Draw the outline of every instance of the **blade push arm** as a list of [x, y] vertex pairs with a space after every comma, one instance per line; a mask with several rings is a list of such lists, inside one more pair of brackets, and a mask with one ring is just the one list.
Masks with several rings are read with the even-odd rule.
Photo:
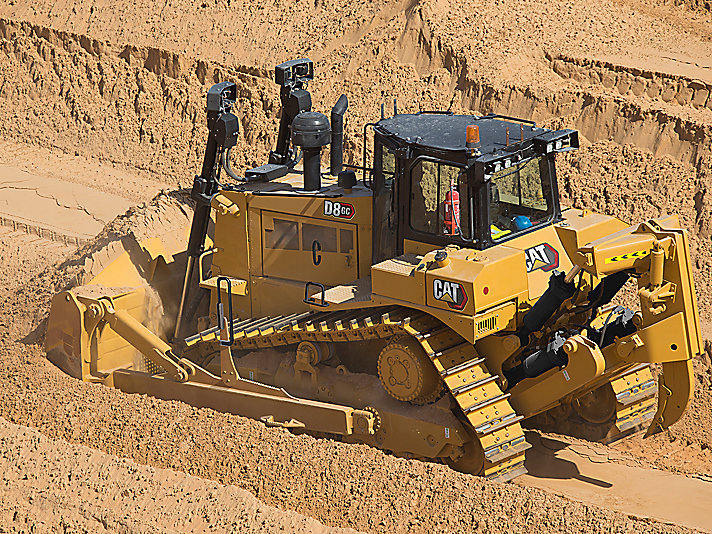
[[96, 320], [103, 320], [120, 336], [158, 367], [163, 368], [175, 381], [184, 382], [188, 380], [192, 367], [186, 360], [179, 360], [173, 353], [171, 347], [132, 316], [126, 310], [115, 309], [110, 299], [100, 298], [95, 305], [90, 306], [90, 311]]

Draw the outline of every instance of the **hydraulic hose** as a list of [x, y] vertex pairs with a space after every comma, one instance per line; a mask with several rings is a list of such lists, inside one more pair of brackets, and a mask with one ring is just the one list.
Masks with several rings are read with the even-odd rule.
[[233, 170], [230, 163], [230, 155], [232, 148], [231, 146], [226, 150], [222, 151], [221, 156], [221, 166], [230, 177], [234, 180], [239, 182], [243, 182], [248, 181], [243, 177], [238, 176]]

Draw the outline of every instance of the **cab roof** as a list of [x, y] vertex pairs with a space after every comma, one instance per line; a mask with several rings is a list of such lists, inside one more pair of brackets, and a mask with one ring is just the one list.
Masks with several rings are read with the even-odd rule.
[[376, 129], [386, 136], [397, 139], [402, 144], [418, 147], [446, 151], [461, 152], [466, 150], [466, 128], [469, 124], [478, 126], [480, 142], [474, 146], [482, 155], [495, 152], [505, 147], [528, 140], [552, 131], [545, 128], [540, 128], [533, 122], [492, 114], [485, 116], [456, 115], [448, 112], [423, 112], [415, 114], [399, 114], [389, 118], [381, 119], [376, 125]]

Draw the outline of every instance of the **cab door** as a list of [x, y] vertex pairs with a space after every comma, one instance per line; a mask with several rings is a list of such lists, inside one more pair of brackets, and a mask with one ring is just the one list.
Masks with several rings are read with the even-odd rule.
[[372, 182], [373, 196], [373, 264], [402, 254], [402, 237], [398, 223], [399, 213], [398, 215], [399, 197], [397, 187], [402, 170], [402, 161], [397, 156], [397, 149], [385, 141], [380, 135], [375, 135], [373, 183]]

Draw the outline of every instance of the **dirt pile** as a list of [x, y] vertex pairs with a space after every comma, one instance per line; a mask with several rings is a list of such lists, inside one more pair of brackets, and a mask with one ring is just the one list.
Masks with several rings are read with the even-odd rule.
[[590, 5], [582, 0], [554, 6], [531, 0], [509, 0], [500, 8], [471, 0], [454, 8], [445, 1], [427, 0], [344, 7], [336, 2], [322, 2], [314, 9], [304, 10], [299, 2], [291, 2], [277, 10], [263, 9], [258, 2], [241, 3], [176, 1], [167, 5], [154, 1], [129, 8], [120, 3], [41, 2], [0, 7], [0, 33], [6, 58], [0, 66], [0, 110], [5, 134], [164, 174], [164, 182], [187, 184], [198, 166], [204, 135], [203, 101], [208, 85], [226, 78], [239, 83], [237, 110], [242, 128], [236, 163], [240, 169], [262, 163], [275, 138], [278, 90], [271, 81], [273, 64], [293, 57], [309, 56], [317, 62], [313, 107], [326, 112], [342, 91], [351, 97], [347, 126], [347, 147], [356, 161], [361, 144], [361, 125], [378, 118], [380, 104], [398, 98], [400, 110], [445, 109], [483, 113], [492, 111], [577, 127], [591, 142], [608, 138], [694, 163], [709, 152], [712, 135], [712, 84], [706, 59], [712, 55], [708, 29], [689, 35], [657, 14], [633, 14], [626, 6]]
[[102, 230], [104, 226], [118, 214], [127, 210], [133, 204], [126, 199], [84, 186], [29, 173], [17, 167], [0, 165], [0, 174], [3, 178], [0, 194], [0, 224], [23, 228], [28, 231], [57, 240], [64, 240], [77, 244], [82, 244]]
[[121, 532], [129, 534], [170, 532], [236, 532], [247, 533], [284, 531], [303, 533], [355, 532], [351, 530], [325, 527], [314, 520], [292, 512], [286, 512], [264, 505], [247, 491], [168, 470], [150, 468], [91, 449], [48, 438], [34, 430], [12, 424], [0, 419], [0, 518], [5, 532], [12, 525], [12, 531]]
[[[74, 252], [71, 247], [49, 246], [47, 241], [36, 238], [42, 245], [35, 253], [31, 235], [24, 241], [11, 240], [1, 245], [3, 260], [12, 271], [3, 273], [0, 280], [6, 290], [3, 299], [3, 311], [6, 315], [5, 322], [0, 325], [10, 330], [2, 335], [16, 340], [27, 335], [25, 340], [34, 343], [43, 343], [50, 294], [87, 283], [107, 265], [125, 251], [140, 249], [139, 242], [149, 237], [158, 237], [169, 244], [178, 241], [183, 245], [185, 232], [180, 230], [189, 226], [192, 213], [192, 204], [187, 193], [174, 192], [169, 194], [161, 193], [148, 203], [134, 207], [112, 221], [94, 239]], [[21, 280], [32, 280], [31, 284], [17, 283]], [[22, 309], [27, 311], [21, 314], [16, 311]]]
[[59, 148], [65, 152], [133, 166], [160, 176], [163, 183], [168, 185], [191, 184], [193, 175], [202, 160], [203, 140], [207, 133], [204, 110], [206, 89], [217, 80], [230, 79], [240, 84], [238, 102], [244, 134], [236, 162], [241, 167], [256, 151], [265, 152], [268, 145], [258, 140], [267, 138], [263, 128], [266, 114], [276, 115], [277, 108], [263, 109], [265, 81], [260, 78], [200, 61], [185, 62], [164, 51], [125, 45], [116, 47], [80, 36], [31, 25], [0, 20], [0, 48], [4, 56], [0, 68], [0, 130], [5, 137], [29, 140], [40, 145]]
[[39, 177], [60, 180], [69, 184], [81, 185], [113, 195], [129, 201], [131, 205], [148, 201], [167, 185], [156, 179], [156, 175], [133, 167], [121, 166], [111, 162], [101, 161], [97, 158], [87, 158], [76, 155], [76, 151], [68, 153], [38, 145], [30, 145], [5, 138], [0, 141], [0, 165], [18, 167], [31, 174]]

